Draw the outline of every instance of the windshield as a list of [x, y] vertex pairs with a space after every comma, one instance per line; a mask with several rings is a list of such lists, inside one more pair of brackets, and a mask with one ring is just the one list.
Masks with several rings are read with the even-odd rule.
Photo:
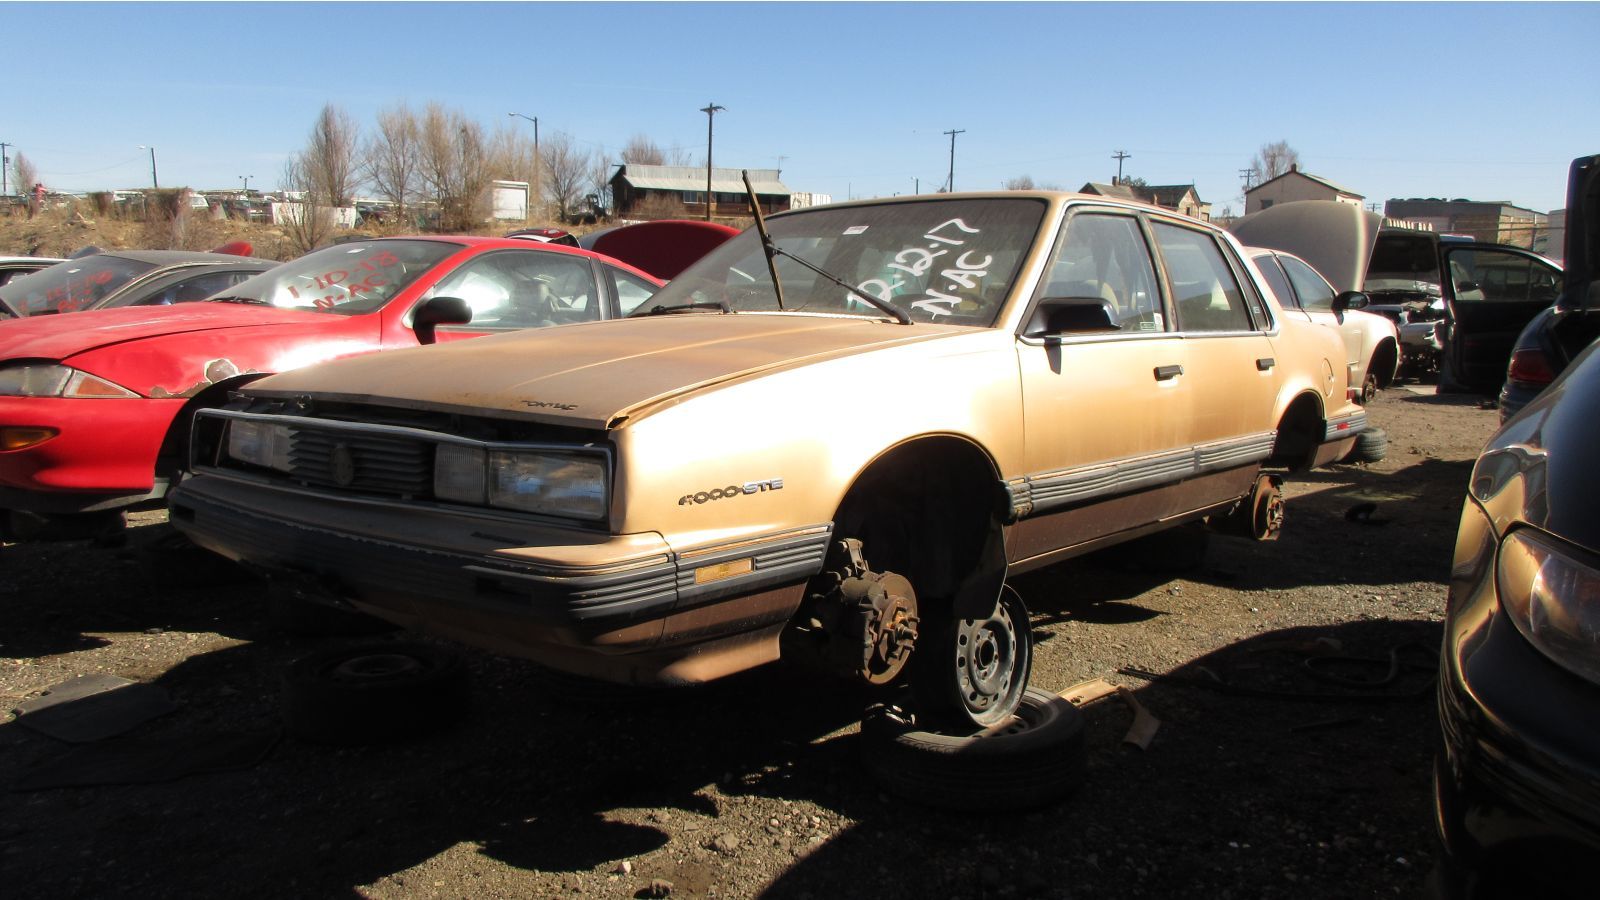
[[318, 250], [277, 267], [223, 292], [218, 299], [252, 301], [283, 308], [351, 315], [375, 311], [442, 260], [460, 250], [462, 245], [438, 241], [408, 240], [352, 241]]
[[75, 260], [70, 260], [13, 280], [0, 289], [4, 304], [24, 316], [29, 316], [74, 311], [87, 308], [113, 293], [144, 273], [157, 267], [152, 263], [104, 254], [98, 254]]
[[[772, 218], [766, 225], [776, 246], [857, 287], [855, 294], [783, 256], [774, 258], [786, 311], [883, 317], [884, 313], [857, 295], [869, 293], [922, 321], [990, 327], [995, 322], [1020, 266], [1034, 241], [1046, 209], [1045, 201], [1029, 198], [936, 200], [811, 210]], [[725, 305], [732, 311], [774, 311], [779, 308], [758, 234], [752, 228], [722, 245], [643, 304], [635, 315], [647, 314], [654, 308], [698, 304]]]

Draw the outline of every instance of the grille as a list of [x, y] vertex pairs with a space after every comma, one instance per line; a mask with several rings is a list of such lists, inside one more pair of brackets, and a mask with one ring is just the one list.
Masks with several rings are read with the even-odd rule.
[[353, 490], [408, 496], [428, 495], [431, 491], [433, 476], [433, 445], [423, 441], [399, 437], [295, 427], [291, 436], [289, 460], [291, 477], [304, 482]]

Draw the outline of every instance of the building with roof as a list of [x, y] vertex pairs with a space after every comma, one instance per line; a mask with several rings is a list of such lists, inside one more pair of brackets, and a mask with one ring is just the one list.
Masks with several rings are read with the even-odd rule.
[[1390, 199], [1385, 204], [1385, 216], [1425, 223], [1435, 232], [1466, 235], [1480, 241], [1528, 247], [1537, 242], [1547, 246], [1550, 225], [1547, 214], [1516, 206], [1508, 201], [1474, 201], [1462, 199], [1412, 198], [1408, 199]]
[[[610, 180], [615, 215], [622, 218], [705, 218], [707, 174], [705, 167], [622, 164]], [[753, 215], [740, 168], [713, 168], [711, 173], [712, 213], [715, 218], [743, 218]], [[773, 169], [749, 169], [750, 180], [763, 214], [769, 214], [790, 209], [792, 192], [780, 181], [780, 171]]]
[[1282, 203], [1309, 200], [1328, 200], [1360, 206], [1365, 197], [1318, 176], [1300, 171], [1297, 165], [1291, 165], [1290, 170], [1245, 191], [1245, 215]]
[[1083, 193], [1149, 204], [1208, 222], [1211, 215], [1211, 204], [1201, 201], [1193, 184], [1167, 185], [1143, 185], [1123, 183], [1108, 184], [1088, 182], [1079, 191]]

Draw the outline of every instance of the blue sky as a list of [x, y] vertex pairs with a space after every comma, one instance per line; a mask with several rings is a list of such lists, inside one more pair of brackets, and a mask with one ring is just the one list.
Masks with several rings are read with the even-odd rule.
[[153, 144], [162, 184], [211, 188], [275, 186], [284, 158], [300, 149], [321, 105], [337, 103], [366, 128], [385, 105], [442, 101], [493, 128], [528, 125], [507, 112], [538, 116], [542, 135], [558, 131], [612, 155], [635, 133], [704, 158], [707, 102], [717, 102], [715, 162], [722, 167], [781, 168], [788, 187], [846, 198], [934, 190], [947, 175], [950, 129], [957, 129], [955, 188], [990, 189], [1017, 175], [1069, 189], [1116, 174], [1115, 150], [1130, 152], [1124, 171], [1153, 183], [1195, 183], [1203, 199], [1239, 210], [1241, 170], [1263, 143], [1284, 139], [1300, 152], [1303, 168], [1380, 202], [1393, 197], [1434, 196], [1508, 201], [1541, 210], [1563, 206], [1566, 165], [1575, 156], [1599, 152], [1600, 4], [1007, 4], [555, 3], [447, 4], [378, 2], [354, 4], [6, 4], [7, 60], [0, 139], [26, 155], [52, 189], [86, 190], [147, 185]]

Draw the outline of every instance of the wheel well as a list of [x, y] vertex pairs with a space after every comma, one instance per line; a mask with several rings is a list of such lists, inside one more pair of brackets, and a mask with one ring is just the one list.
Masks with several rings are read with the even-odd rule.
[[952, 602], [971, 593], [985, 612], [994, 604], [1005, 572], [1003, 542], [1000, 533], [1002, 498], [997, 470], [988, 455], [965, 439], [932, 436], [899, 445], [872, 462], [850, 486], [835, 516], [835, 538], [860, 538], [865, 558], [874, 570], [898, 572], [909, 579], [921, 600]]
[[229, 394], [255, 380], [265, 377], [268, 372], [242, 375], [208, 386], [186, 402], [174, 419], [164, 439], [157, 457], [155, 470], [157, 477], [171, 476], [187, 462], [189, 433], [195, 413], [202, 408], [221, 406], [226, 402]]
[[1313, 394], [1303, 393], [1292, 401], [1278, 423], [1277, 434], [1273, 452], [1268, 462], [1295, 470], [1309, 468], [1326, 432], [1326, 425], [1320, 401]]
[[1378, 387], [1383, 390], [1390, 386], [1396, 372], [1396, 364], [1398, 360], [1398, 349], [1394, 340], [1385, 337], [1374, 351], [1367, 370], [1376, 374], [1378, 378]]

